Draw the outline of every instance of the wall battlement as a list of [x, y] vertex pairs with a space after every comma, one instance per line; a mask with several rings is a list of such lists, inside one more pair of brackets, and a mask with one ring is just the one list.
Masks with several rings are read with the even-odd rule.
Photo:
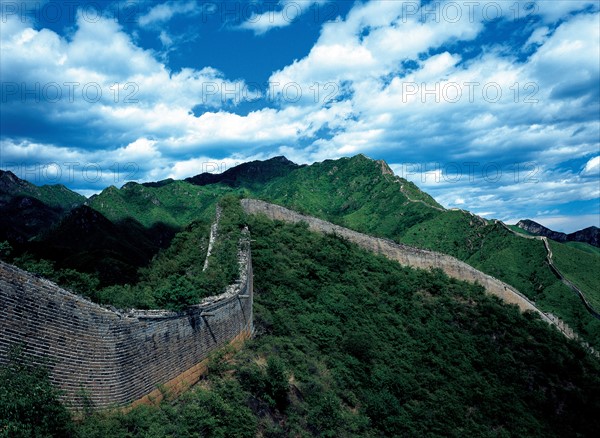
[[567, 337], [573, 339], [578, 337], [569, 326], [561, 320], [553, 315], [542, 312], [534, 303], [513, 287], [449, 255], [400, 244], [387, 239], [377, 238], [348, 229], [314, 217], [306, 216], [280, 206], [253, 199], [242, 199], [241, 204], [247, 214], [264, 214], [270, 219], [296, 223], [303, 222], [307, 223], [310, 229], [317, 232], [337, 235], [357, 244], [361, 247], [375, 253], [381, 254], [406, 266], [421, 269], [441, 269], [450, 277], [460, 280], [481, 284], [487, 292], [500, 298], [507, 303], [517, 305], [522, 312], [531, 311], [536, 313], [546, 322], [553, 325]]
[[146, 396], [159, 386], [188, 372], [207, 357], [214, 349], [225, 345], [233, 340], [251, 336], [253, 329], [253, 277], [249, 239], [245, 237], [240, 250], [240, 276], [237, 282], [229, 286], [223, 294], [205, 299], [199, 304], [180, 312], [158, 310], [121, 312], [110, 310], [72, 293], [45, 279], [36, 276], [6, 263], [0, 262], [0, 363], [6, 362], [9, 349], [13, 345], [24, 343], [26, 352], [38, 363], [46, 358], [50, 360], [51, 379], [64, 393], [63, 399], [71, 408], [83, 407], [83, 393], [98, 408], [125, 405]]

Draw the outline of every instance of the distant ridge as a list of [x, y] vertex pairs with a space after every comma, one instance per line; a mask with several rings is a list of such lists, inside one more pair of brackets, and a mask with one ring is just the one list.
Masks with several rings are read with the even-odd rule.
[[526, 219], [519, 221], [516, 225], [520, 228], [534, 235], [547, 237], [553, 240], [560, 242], [574, 241], [575, 242], [584, 242], [596, 247], [600, 247], [600, 228], [593, 226], [568, 234], [560, 232], [554, 231], [534, 221]]
[[294, 163], [283, 156], [279, 156], [263, 161], [253, 161], [241, 164], [231, 168], [219, 174], [204, 173], [185, 179], [188, 182], [200, 186], [219, 183], [234, 187], [244, 184], [261, 183], [275, 178], [284, 176], [301, 166]]

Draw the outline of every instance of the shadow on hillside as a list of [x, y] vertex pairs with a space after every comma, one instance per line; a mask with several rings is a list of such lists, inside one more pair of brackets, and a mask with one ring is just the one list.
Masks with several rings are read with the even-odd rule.
[[[150, 227], [146, 227], [133, 218], [127, 218], [121, 221], [114, 223], [99, 212], [88, 206], [83, 205], [71, 210], [62, 219], [54, 217], [36, 236], [28, 240], [20, 239], [9, 239], [13, 235], [19, 236], [19, 228], [11, 223], [7, 224], [4, 234], [13, 248], [13, 257], [37, 260], [42, 259], [54, 262], [54, 270], [65, 269], [72, 269], [97, 276], [101, 287], [117, 284], [134, 283], [138, 281], [138, 268], [147, 266], [160, 249], [168, 247], [179, 228], [159, 222], [155, 223]], [[40, 204], [38, 211], [42, 217], [47, 209]]]

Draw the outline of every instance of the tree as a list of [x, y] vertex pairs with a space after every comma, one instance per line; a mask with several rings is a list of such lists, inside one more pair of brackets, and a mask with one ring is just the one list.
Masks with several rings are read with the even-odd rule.
[[60, 391], [53, 387], [50, 381], [48, 369], [44, 366], [34, 365], [24, 353], [23, 345], [12, 348], [9, 354], [9, 361], [7, 365], [0, 367], [0, 436], [19, 437], [67, 437], [72, 436], [73, 429], [72, 421], [69, 413], [59, 400]]

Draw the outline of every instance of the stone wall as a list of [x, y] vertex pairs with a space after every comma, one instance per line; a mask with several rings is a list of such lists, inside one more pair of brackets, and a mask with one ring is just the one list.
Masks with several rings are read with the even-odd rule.
[[53, 283], [0, 261], [0, 363], [5, 363], [11, 345], [24, 343], [26, 352], [37, 362], [50, 359], [51, 380], [64, 391], [64, 400], [73, 408], [82, 407], [84, 392], [95, 407], [121, 406], [139, 399], [155, 390], [158, 386], [184, 375], [205, 359], [211, 351], [236, 339], [251, 336], [253, 329], [253, 279], [249, 240], [245, 239], [240, 250], [240, 278], [221, 295], [208, 298], [183, 312], [155, 311], [131, 311], [126, 313], [107, 309], [57, 286]]
[[545, 313], [538, 309], [535, 304], [513, 287], [451, 256], [444, 254], [396, 243], [390, 240], [374, 237], [345, 228], [320, 219], [303, 215], [280, 206], [253, 199], [243, 199], [242, 205], [247, 214], [264, 214], [271, 219], [295, 223], [306, 222], [311, 230], [323, 233], [335, 234], [359, 245], [359, 246], [375, 253], [381, 254], [406, 266], [422, 269], [428, 269], [439, 268], [450, 277], [482, 285], [488, 293], [497, 296], [507, 303], [517, 305], [521, 311], [531, 311], [536, 313], [545, 321], [553, 325], [566, 336], [572, 339], [577, 337], [573, 330], [562, 321], [553, 315]]

